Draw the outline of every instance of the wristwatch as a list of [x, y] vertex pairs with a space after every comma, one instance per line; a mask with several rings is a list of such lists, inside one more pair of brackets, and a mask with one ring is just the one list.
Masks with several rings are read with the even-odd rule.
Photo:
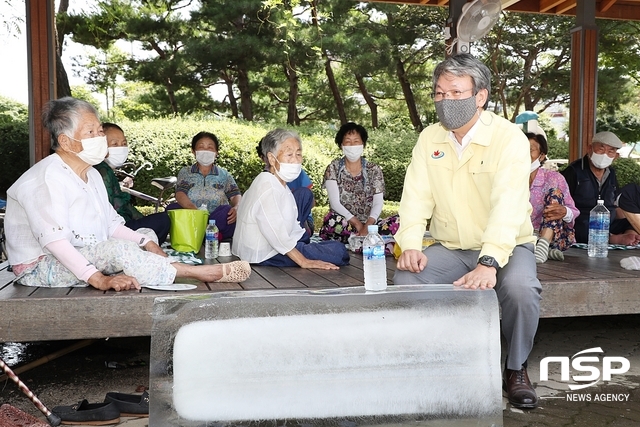
[[500, 267], [496, 260], [492, 257], [487, 255], [483, 255], [485, 256], [480, 257], [477, 263], [488, 267], [494, 267], [497, 272], [500, 268]]

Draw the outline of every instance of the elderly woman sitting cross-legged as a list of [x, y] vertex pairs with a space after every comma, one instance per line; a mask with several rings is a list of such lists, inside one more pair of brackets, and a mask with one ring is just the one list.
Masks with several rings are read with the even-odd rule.
[[269, 166], [269, 170], [260, 173], [243, 196], [238, 209], [236, 232], [233, 241], [232, 252], [243, 260], [264, 265], [281, 266], [299, 266], [303, 268], [334, 269], [349, 263], [349, 257], [344, 244], [334, 241], [310, 243], [310, 236], [300, 224], [308, 217], [312, 203], [312, 199], [310, 189], [302, 188], [309, 194], [304, 198], [304, 192], [296, 192], [296, 199], [286, 184], [297, 178], [301, 171], [302, 155], [301, 141], [297, 133], [282, 129], [277, 129], [268, 133], [261, 141], [261, 147]]
[[156, 243], [147, 237], [128, 228], [109, 202], [101, 174], [91, 166], [101, 163], [107, 154], [107, 143], [96, 110], [87, 102], [67, 97], [47, 103], [43, 116], [44, 127], [52, 134], [52, 148], [55, 152], [30, 168], [9, 188], [5, 224], [9, 261], [17, 278], [17, 282], [29, 286], [56, 287], [91, 286], [103, 290], [113, 289], [117, 291], [140, 288], [141, 286], [171, 284], [176, 277], [191, 278], [206, 282], [226, 281], [239, 282], [245, 280], [251, 272], [247, 262], [197, 266], [183, 264], [171, 261]]

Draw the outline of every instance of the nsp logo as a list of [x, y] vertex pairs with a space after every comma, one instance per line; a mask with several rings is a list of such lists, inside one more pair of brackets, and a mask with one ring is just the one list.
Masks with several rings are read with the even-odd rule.
[[[597, 366], [583, 365], [583, 363], [595, 363], [600, 362], [599, 356], [594, 355], [590, 356], [578, 356], [590, 353], [604, 353], [600, 347], [595, 347], [575, 353], [571, 358], [567, 357], [553, 356], [543, 358], [540, 363], [540, 381], [548, 381], [549, 363], [556, 362], [560, 363], [561, 371], [561, 381], [569, 381], [570, 369], [569, 364], [575, 371], [588, 372], [588, 375], [573, 375], [572, 378], [575, 382], [582, 381], [593, 381], [587, 384], [574, 385], [570, 384], [569, 387], [572, 390], [580, 390], [597, 384], [600, 380], [601, 371]], [[602, 381], [611, 381], [612, 374], [625, 374], [630, 368], [630, 361], [624, 357], [616, 356], [609, 357], [605, 356], [602, 360]]]

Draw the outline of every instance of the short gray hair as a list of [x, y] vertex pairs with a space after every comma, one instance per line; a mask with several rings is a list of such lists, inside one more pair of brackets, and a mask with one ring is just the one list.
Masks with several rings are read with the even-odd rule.
[[479, 60], [470, 54], [466, 53], [457, 54], [446, 59], [437, 65], [434, 71], [433, 80], [433, 92], [435, 92], [438, 80], [443, 74], [449, 74], [457, 77], [470, 76], [474, 86], [474, 95], [482, 89], [486, 89], [488, 93], [487, 100], [483, 108], [487, 108], [491, 91], [491, 73], [488, 67]]
[[276, 158], [281, 144], [286, 140], [291, 138], [296, 139], [302, 147], [302, 142], [298, 133], [292, 130], [277, 128], [267, 133], [266, 137], [263, 137], [260, 143], [263, 155], [266, 157], [268, 153], [272, 153]]
[[45, 105], [42, 115], [43, 125], [51, 134], [52, 139], [51, 144], [51, 149], [55, 151], [59, 148], [58, 139], [59, 135], [65, 134], [69, 136], [73, 135], [79, 126], [82, 113], [91, 113], [98, 117], [98, 113], [94, 106], [85, 101], [71, 97], [64, 97], [59, 99], [50, 101]]

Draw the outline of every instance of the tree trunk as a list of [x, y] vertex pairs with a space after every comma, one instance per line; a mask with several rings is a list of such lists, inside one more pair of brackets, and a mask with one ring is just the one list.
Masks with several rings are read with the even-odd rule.
[[171, 110], [174, 116], [178, 116], [178, 108], [177, 101], [175, 95], [175, 91], [173, 87], [173, 83], [169, 77], [166, 78], [165, 86], [171, 107]]
[[341, 125], [347, 124], [347, 118], [343, 100], [336, 82], [335, 77], [331, 65], [331, 61], [326, 53], [323, 49], [323, 55], [325, 59], [325, 70], [328, 80], [329, 84], [336, 106]]
[[68, 78], [66, 71], [62, 62], [61, 55], [56, 52], [56, 98], [61, 98], [67, 96], [72, 96], [71, 90]]
[[300, 126], [300, 121], [297, 109], [297, 100], [299, 92], [298, 81], [298, 76], [295, 68], [295, 64], [288, 62], [283, 65], [285, 74], [289, 83], [289, 93], [287, 111], [287, 124], [291, 125]]
[[227, 71], [221, 72], [221, 77], [225, 83], [227, 88], [227, 95], [229, 99], [229, 103], [232, 113], [232, 117], [238, 119], [238, 107], [234, 92], [233, 91], [233, 78], [229, 76]]
[[109, 97], [109, 93], [108, 88], [105, 88], [105, 94], [106, 106], [106, 110], [107, 118], [109, 115], [110, 108], [109, 101], [110, 101]]
[[[336, 107], [341, 124], [347, 123], [346, 110], [345, 112], [344, 103], [337, 85], [331, 64], [331, 61], [326, 50], [322, 48], [322, 56], [325, 61], [325, 71]], [[323, 34], [320, 30], [320, 24], [318, 18], [318, 0], [313, 0], [311, 3], [312, 8], [311, 9], [313, 23], [318, 31], [318, 34]]]
[[378, 107], [374, 99], [368, 91], [367, 89], [362, 75], [358, 73], [355, 74], [359, 89], [367, 104], [370, 109], [371, 113], [371, 124], [374, 129], [379, 128], [378, 117]]
[[410, 83], [406, 77], [406, 73], [402, 61], [398, 58], [396, 58], [396, 73], [398, 78], [405, 98], [411, 121], [416, 131], [421, 131], [424, 127], [419, 116], [415, 100]]
[[[56, 32], [56, 98], [60, 98], [72, 95], [68, 78], [64, 65], [61, 58], [64, 39], [64, 33], [58, 29], [56, 24], [55, 34]], [[59, 14], [67, 12], [69, 5], [69, 0], [60, 0], [58, 11]]]
[[247, 70], [239, 67], [238, 72], [238, 87], [240, 91], [240, 108], [244, 119], [248, 121], [253, 121], [252, 102], [251, 95], [251, 91], [249, 87], [249, 80]]

